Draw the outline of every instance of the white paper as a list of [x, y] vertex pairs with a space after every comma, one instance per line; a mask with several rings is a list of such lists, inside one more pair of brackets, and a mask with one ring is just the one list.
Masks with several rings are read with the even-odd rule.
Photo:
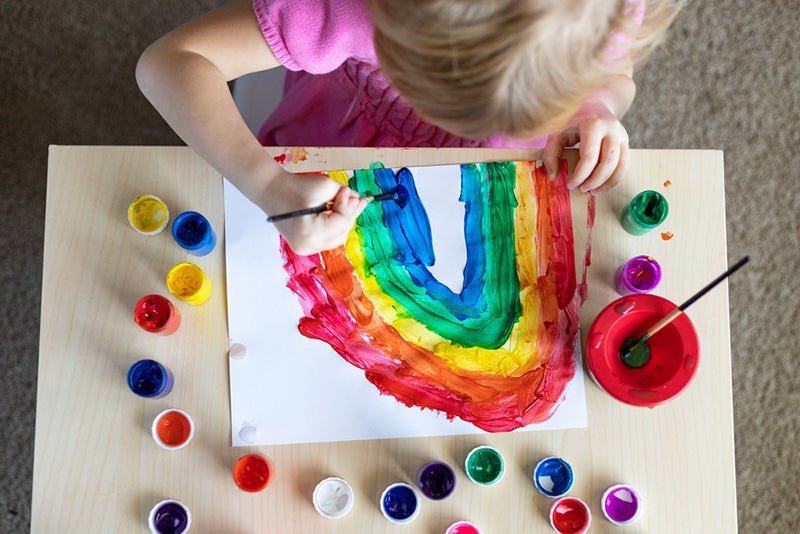
[[[229, 359], [231, 402], [232, 442], [234, 446], [300, 443], [485, 433], [480, 429], [459, 419], [448, 420], [445, 414], [403, 405], [391, 396], [383, 395], [364, 377], [364, 372], [348, 363], [324, 342], [302, 336], [296, 327], [303, 314], [296, 296], [285, 286], [288, 276], [283, 268], [279, 248], [279, 235], [263, 213], [226, 180], [224, 185], [228, 318], [231, 343], [241, 343], [248, 351], [242, 359]], [[417, 189], [429, 215], [437, 261], [430, 271], [455, 292], [460, 291], [466, 254], [463, 233], [463, 204], [458, 201], [460, 186], [452, 167], [412, 168]], [[580, 337], [576, 335], [576, 373], [565, 392], [565, 399], [550, 420], [515, 430], [523, 431], [585, 427], [587, 423], [583, 374], [580, 355]]]

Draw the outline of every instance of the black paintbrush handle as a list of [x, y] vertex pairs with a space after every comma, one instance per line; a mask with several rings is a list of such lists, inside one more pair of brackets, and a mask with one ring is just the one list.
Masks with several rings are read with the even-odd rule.
[[718, 277], [685, 302], [678, 307], [679, 310], [683, 311], [713, 288], [714, 287], [732, 274], [744, 265], [750, 260], [750, 255], [744, 257], [731, 267], [724, 273]]
[[331, 209], [332, 202], [317, 206], [294, 211], [267, 217], [267, 222], [273, 222], [301, 216], [321, 213]]

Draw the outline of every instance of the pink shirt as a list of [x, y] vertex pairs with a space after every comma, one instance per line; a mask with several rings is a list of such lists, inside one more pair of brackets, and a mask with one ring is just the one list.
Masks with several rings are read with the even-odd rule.
[[279, 61], [288, 69], [282, 100], [260, 130], [258, 138], [264, 146], [284, 146], [479, 147], [544, 147], [546, 136], [524, 143], [497, 134], [482, 140], [464, 139], [422, 120], [380, 71], [372, 42], [373, 28], [368, 9], [361, 0], [253, 0], [255, 14], [268, 44]]

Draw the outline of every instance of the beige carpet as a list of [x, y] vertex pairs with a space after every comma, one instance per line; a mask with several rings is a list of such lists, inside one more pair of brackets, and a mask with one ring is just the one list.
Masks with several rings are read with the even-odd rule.
[[[800, 375], [797, 370], [800, 315], [798, 214], [800, 210], [800, 47], [798, 43], [800, 4], [795, 0], [691, 0], [674, 27], [670, 41], [637, 76], [640, 94], [625, 121], [635, 148], [712, 148], [725, 150], [728, 245], [730, 261], [750, 253], [754, 261], [730, 283], [739, 526], [742, 533], [800, 532]], [[47, 145], [52, 144], [176, 144], [180, 143], [137, 91], [133, 78], [134, 63], [144, 46], [167, 29], [220, 2], [215, 0], [125, 1], [4, 0], [0, 5], [0, 72], [2, 193], [0, 202], [5, 230], [0, 237], [0, 276], [4, 300], [0, 321], [2, 334], [0, 496], [0, 532], [29, 532]]]

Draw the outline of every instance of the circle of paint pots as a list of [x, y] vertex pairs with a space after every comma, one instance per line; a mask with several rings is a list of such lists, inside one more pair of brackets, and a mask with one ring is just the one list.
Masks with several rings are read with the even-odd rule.
[[639, 494], [636, 489], [630, 486], [621, 484], [609, 487], [604, 493], [602, 498], [601, 505], [604, 514], [607, 519], [613, 523], [619, 525], [628, 525], [634, 523], [638, 518], [643, 507], [643, 502]]
[[271, 462], [263, 456], [256, 454], [250, 454], [242, 457], [235, 463], [233, 470], [233, 477], [236, 484], [240, 489], [249, 492], [258, 492], [264, 489], [269, 484], [272, 474], [273, 468]]
[[152, 534], [181, 534], [188, 531], [191, 524], [191, 514], [187, 506], [178, 500], [168, 499], [158, 503], [152, 508], [148, 517], [148, 526]]
[[627, 232], [633, 235], [643, 235], [661, 224], [666, 218], [668, 214], [669, 208], [668, 204], [664, 196], [659, 192], [651, 190], [647, 190], [639, 193], [632, 199], [623, 212], [620, 220], [623, 227]]
[[169, 218], [169, 211], [166, 205], [159, 197], [152, 195], [141, 195], [136, 198], [130, 203], [127, 214], [129, 224], [138, 232], [144, 235], [155, 235], [161, 232], [167, 225]]
[[481, 532], [476, 525], [470, 522], [466, 521], [457, 521], [449, 526], [445, 532], [445, 534], [481, 534]]
[[645, 342], [650, 352], [649, 360], [640, 367], [632, 367], [624, 362], [621, 356], [621, 349], [626, 340], [639, 338], [651, 327], [678, 307], [667, 299], [651, 294], [642, 294], [622, 297], [608, 304], [594, 320], [587, 333], [586, 350], [586, 361], [590, 376], [599, 387], [617, 400], [635, 406], [650, 407], [662, 404], [674, 398], [686, 389], [696, 373], [699, 360], [699, 342], [695, 328], [686, 314], [681, 314]]
[[470, 451], [467, 456], [465, 462], [465, 471], [470, 480], [479, 485], [488, 486], [495, 484], [501, 480], [505, 472], [505, 462], [501, 453], [496, 449], [490, 446], [478, 446]]
[[151, 430], [154, 441], [163, 448], [169, 450], [176, 450], [184, 447], [190, 442], [194, 435], [194, 426], [192, 418], [184, 411], [177, 409], [167, 409], [158, 414], [154, 419], [152, 425]]
[[354, 501], [354, 493], [352, 487], [343, 479], [336, 477], [330, 477], [320, 481], [315, 488], [313, 494], [313, 504], [318, 513], [324, 517], [333, 519], [345, 516], [352, 508]]
[[415, 488], [408, 484], [400, 482], [389, 485], [383, 492], [380, 499], [380, 505], [382, 513], [390, 522], [398, 524], [404, 524], [413, 521], [419, 513], [420, 507], [420, 498]]
[[204, 256], [210, 253], [216, 245], [216, 236], [209, 222], [202, 214], [192, 211], [187, 211], [176, 217], [172, 227], [172, 235], [177, 244], [190, 253], [197, 256]]
[[445, 463], [441, 462], [430, 462], [421, 468], [418, 477], [418, 484], [419, 488], [426, 497], [435, 500], [440, 500], [445, 498], [451, 494], [454, 489], [456, 481], [455, 473], [451, 467]]
[[562, 497], [553, 504], [550, 511], [550, 523], [554, 530], [560, 534], [583, 534], [589, 529], [591, 522], [591, 513], [590, 509], [586, 503], [579, 499], [574, 497]]
[[174, 296], [183, 301], [193, 305], [199, 305], [207, 301], [211, 294], [211, 282], [201, 268], [194, 264], [189, 262], [183, 262], [177, 264], [171, 268], [166, 277], [166, 283], [169, 290]]
[[175, 332], [179, 326], [181, 317], [179, 310], [175, 307], [169, 299], [157, 294], [151, 294], [143, 297], [138, 301], [134, 309], [134, 320], [140, 327], [149, 332], [164, 335], [169, 335]]
[[573, 471], [570, 464], [562, 458], [556, 457], [546, 457], [539, 462], [534, 469], [533, 474], [533, 479], [536, 489], [546, 497], [557, 498], [562, 496], [569, 492], [573, 485], [574, 479]]
[[630, 259], [620, 267], [615, 276], [615, 288], [618, 294], [623, 296], [633, 294], [637, 294], [648, 293], [655, 289], [661, 280], [661, 268], [659, 263], [652, 257], [645, 255], [639, 255]]
[[136, 394], [141, 397], [155, 399], [162, 398], [170, 393], [174, 385], [174, 377], [172, 373], [168, 368], [156, 361], [151, 359], [143, 359], [132, 364], [127, 373], [127, 383], [130, 389]]

